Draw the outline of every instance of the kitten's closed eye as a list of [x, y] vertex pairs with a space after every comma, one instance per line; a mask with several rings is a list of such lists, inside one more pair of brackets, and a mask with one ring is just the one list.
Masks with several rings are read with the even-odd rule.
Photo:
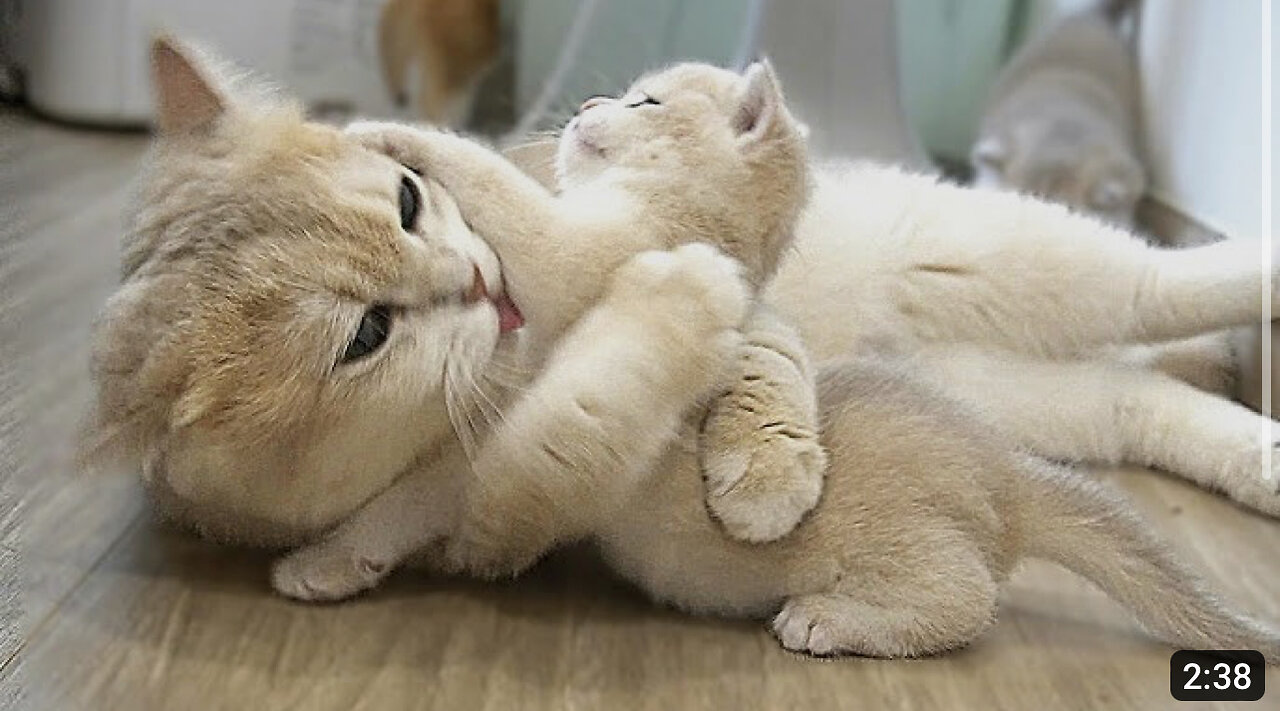
[[399, 207], [400, 223], [403, 230], [411, 231], [416, 224], [420, 209], [421, 195], [418, 187], [414, 181], [406, 175], [401, 180], [399, 191]]
[[646, 105], [651, 105], [658, 106], [662, 104], [656, 99], [646, 94], [639, 99], [625, 105], [628, 108], [635, 108]]
[[388, 340], [392, 318], [390, 307], [383, 305], [376, 305], [369, 308], [364, 314], [352, 339], [347, 346], [340, 359], [339, 364], [345, 364], [365, 357], [377, 351]]

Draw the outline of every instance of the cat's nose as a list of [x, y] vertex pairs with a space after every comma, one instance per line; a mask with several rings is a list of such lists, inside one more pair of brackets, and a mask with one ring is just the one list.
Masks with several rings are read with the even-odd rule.
[[602, 96], [595, 96], [586, 100], [580, 107], [577, 113], [580, 115], [589, 109], [608, 102], [610, 98]]

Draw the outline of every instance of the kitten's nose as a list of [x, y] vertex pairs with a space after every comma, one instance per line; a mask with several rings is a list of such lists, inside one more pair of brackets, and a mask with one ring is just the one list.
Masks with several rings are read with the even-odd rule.
[[595, 96], [586, 100], [580, 107], [578, 111], [579, 115], [591, 108], [608, 102], [610, 98], [602, 96]]

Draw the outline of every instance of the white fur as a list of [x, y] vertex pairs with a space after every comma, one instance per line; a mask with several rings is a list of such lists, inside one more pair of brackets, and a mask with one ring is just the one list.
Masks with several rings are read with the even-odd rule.
[[785, 260], [767, 296], [799, 330], [815, 358], [824, 359], [867, 347], [917, 355], [939, 385], [982, 407], [1036, 452], [1062, 459], [1156, 465], [1274, 515], [1280, 512], [1275, 479], [1263, 456], [1275, 443], [1272, 421], [1212, 394], [1189, 387], [1146, 366], [1147, 349], [1124, 344], [1153, 343], [1265, 320], [1265, 305], [1276, 307], [1275, 273], [1257, 259], [1258, 246], [1243, 240], [1178, 251], [1156, 249], [1127, 233], [1042, 202], [1008, 193], [962, 188], [890, 168], [867, 164], [820, 169], [813, 201], [801, 220], [794, 252]]

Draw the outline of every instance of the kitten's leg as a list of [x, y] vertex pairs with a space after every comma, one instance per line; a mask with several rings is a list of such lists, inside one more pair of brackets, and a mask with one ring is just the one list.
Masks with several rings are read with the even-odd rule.
[[555, 199], [549, 191], [495, 151], [461, 135], [394, 123], [369, 121], [352, 123], [345, 131], [371, 149], [384, 154], [440, 183], [457, 202], [467, 223], [501, 253], [503, 246], [527, 243], [543, 246], [558, 234]]
[[[350, 125], [346, 131], [375, 151], [384, 153], [439, 183], [450, 194], [467, 225], [494, 250], [502, 264], [507, 287], [540, 339], [553, 339], [595, 301], [605, 286], [604, 277], [612, 273], [622, 260], [643, 250], [664, 246], [642, 242], [647, 232], [630, 229], [620, 205], [583, 218], [564, 207], [548, 190], [494, 150], [459, 135], [389, 123], [363, 122]], [[611, 220], [621, 221], [621, 229], [610, 229]], [[565, 273], [573, 272], [572, 284], [566, 284]], [[561, 265], [559, 269], [546, 269], [547, 264]]]
[[481, 575], [509, 575], [521, 570], [558, 543], [587, 535], [626, 498], [675, 436], [685, 413], [725, 380], [741, 338], [737, 331], [746, 313], [748, 293], [734, 262], [706, 245], [691, 245], [669, 252], [647, 252], [634, 257], [619, 270], [604, 300], [565, 335], [541, 376], [512, 407], [476, 457], [459, 535], [450, 542], [448, 556], [456, 565]]
[[442, 462], [440, 467], [416, 469], [405, 474], [320, 541], [299, 549], [276, 561], [272, 567], [271, 580], [273, 588], [282, 594], [297, 599], [314, 601], [342, 599], [375, 586], [407, 557], [427, 547], [452, 531], [460, 497], [455, 485], [456, 477], [439, 473], [462, 471], [466, 461], [456, 455], [452, 463]]
[[754, 543], [775, 540], [790, 532], [819, 501], [828, 458], [820, 443], [814, 375], [799, 335], [764, 305], [756, 305], [743, 328], [745, 340], [738, 355], [739, 371], [731, 389], [712, 402], [703, 425], [699, 447], [709, 510], [731, 536]]
[[1277, 272], [1268, 264], [1259, 241], [1232, 240], [1195, 248], [1173, 250], [1154, 248], [1119, 230], [1048, 205], [1024, 204], [1017, 224], [991, 224], [981, 236], [953, 235], [953, 242], [926, 240], [907, 250], [910, 261], [892, 291], [898, 310], [907, 315], [918, 336], [927, 341], [988, 344], [1040, 356], [1077, 355], [1108, 344], [1161, 342], [1266, 320], [1266, 306], [1278, 309]]
[[915, 657], [941, 653], [967, 645], [994, 624], [999, 588], [975, 551], [939, 542], [934, 551], [895, 574], [876, 576], [848, 574], [835, 591], [791, 597], [772, 621], [772, 630], [784, 649], [821, 656], [848, 654], [887, 658]]
[[[1014, 354], [933, 349], [920, 355], [921, 370], [940, 387], [983, 409], [996, 426], [1036, 453], [1052, 459], [1104, 463], [1126, 462], [1156, 467], [1224, 493], [1242, 504], [1273, 516], [1280, 516], [1280, 453], [1276, 449], [1280, 434], [1277, 423], [1240, 405], [1198, 389], [1160, 373], [1104, 360], [1059, 362], [1032, 359]], [[1268, 453], [1273, 454], [1269, 469], [1266, 463]]]

